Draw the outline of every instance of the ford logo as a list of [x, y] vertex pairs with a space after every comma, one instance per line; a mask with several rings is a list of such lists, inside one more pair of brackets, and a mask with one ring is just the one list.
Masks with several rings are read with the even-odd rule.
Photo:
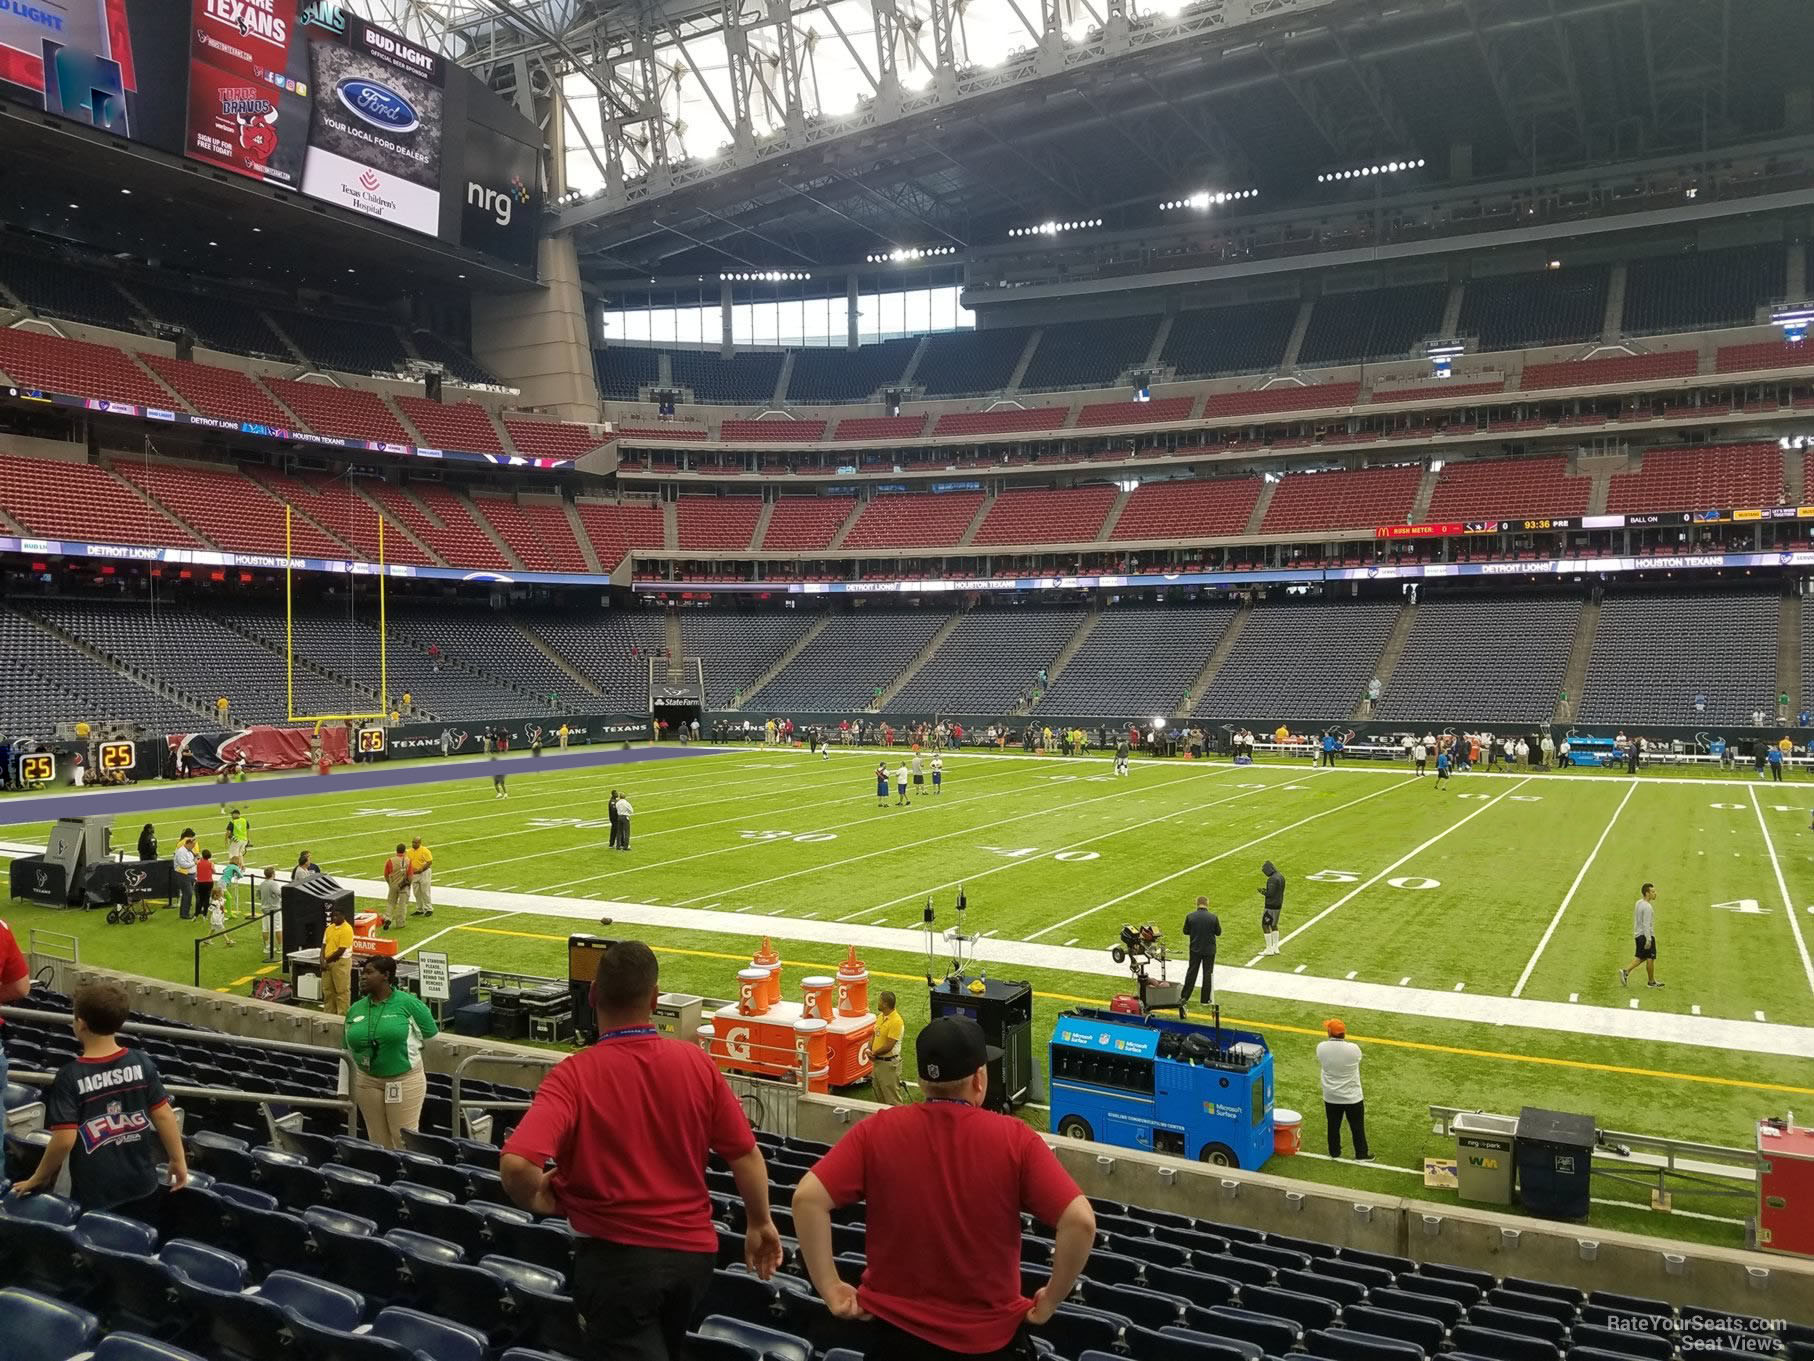
[[420, 121], [414, 108], [404, 97], [389, 87], [377, 82], [358, 78], [342, 80], [336, 87], [337, 97], [348, 110], [365, 122], [392, 132], [408, 132], [420, 127]]

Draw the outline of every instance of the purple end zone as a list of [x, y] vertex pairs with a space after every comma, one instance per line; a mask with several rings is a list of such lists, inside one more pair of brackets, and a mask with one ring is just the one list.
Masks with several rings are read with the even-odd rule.
[[54, 795], [10, 796], [0, 802], [0, 815], [10, 824], [50, 821], [60, 818], [133, 813], [191, 807], [212, 802], [263, 801], [369, 789], [375, 791], [466, 780], [489, 781], [500, 768], [512, 779], [540, 772], [616, 767], [727, 753], [735, 749], [705, 746], [671, 747], [556, 752], [536, 756], [514, 754], [494, 760], [483, 757], [457, 758], [437, 763], [395, 767], [341, 766], [332, 775], [281, 774], [251, 777], [246, 783], [216, 784], [212, 772], [181, 781], [156, 781], [120, 788]]

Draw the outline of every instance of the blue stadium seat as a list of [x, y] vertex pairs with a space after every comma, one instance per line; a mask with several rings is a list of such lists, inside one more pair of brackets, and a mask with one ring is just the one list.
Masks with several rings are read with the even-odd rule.
[[746, 1347], [765, 1361], [812, 1361], [812, 1349], [805, 1340], [771, 1328], [720, 1315], [708, 1315], [695, 1330], [703, 1338], [728, 1342]]
[[159, 1260], [177, 1274], [179, 1278], [208, 1289], [237, 1293], [246, 1285], [249, 1274], [248, 1262], [240, 1256], [205, 1243], [182, 1239], [172, 1239], [165, 1242], [159, 1254]]
[[192, 1306], [207, 1317], [211, 1342], [222, 1352], [245, 1361], [265, 1361], [279, 1351], [294, 1316], [304, 1325], [339, 1332], [350, 1332], [362, 1319], [366, 1308], [360, 1295], [316, 1278], [289, 1271], [273, 1271], [254, 1291], [243, 1293], [208, 1289], [189, 1279], [179, 1279], [179, 1291]]
[[1271, 1287], [1250, 1287], [1241, 1293], [1241, 1306], [1246, 1309], [1289, 1319], [1306, 1329], [1322, 1328], [1334, 1325], [1339, 1310], [1337, 1305], [1322, 1297], [1275, 1286]]
[[310, 1230], [316, 1250], [312, 1271], [326, 1280], [357, 1291], [382, 1305], [413, 1298], [414, 1284], [405, 1255], [395, 1244], [369, 1233], [337, 1231], [311, 1219]]
[[1497, 1283], [1497, 1279], [1491, 1273], [1481, 1270], [1436, 1263], [1422, 1263], [1417, 1267], [1416, 1275], [1444, 1280], [1460, 1282], [1471, 1285], [1483, 1293], [1493, 1288]]
[[240, 1207], [234, 1213], [236, 1228], [231, 1241], [268, 1270], [312, 1271], [314, 1264], [313, 1246], [307, 1222], [300, 1216], [283, 1211]]
[[1581, 1348], [1644, 1361], [1666, 1361], [1674, 1354], [1674, 1344], [1670, 1337], [1660, 1332], [1635, 1331], [1628, 1328], [1605, 1327], [1578, 1321], [1570, 1331], [1571, 1348]]
[[94, 1315], [49, 1296], [20, 1288], [0, 1289], [0, 1358], [11, 1361], [63, 1361], [89, 1349], [99, 1330], [99, 1322]]
[[8, 1199], [0, 1213], [0, 1266], [7, 1281], [62, 1296], [78, 1280], [79, 1244], [74, 1226], [75, 1204], [50, 1195]]
[[1451, 1338], [1456, 1349], [1498, 1361], [1561, 1361], [1561, 1351], [1555, 1344], [1543, 1339], [1470, 1324], [1464, 1324], [1452, 1331]]
[[165, 1342], [129, 1332], [116, 1332], [102, 1338], [94, 1350], [91, 1361], [205, 1361], [198, 1354]]
[[1365, 1302], [1370, 1306], [1435, 1319], [1446, 1329], [1460, 1322], [1465, 1311], [1460, 1303], [1449, 1298], [1398, 1288], [1383, 1288], [1370, 1291]]
[[1044, 1338], [1062, 1356], [1073, 1356], [1092, 1347], [1112, 1351], [1130, 1322], [1126, 1318], [1080, 1305], [1066, 1303], [1060, 1305], [1050, 1320], [1032, 1331], [1036, 1339]]
[[1310, 1355], [1330, 1361], [1424, 1361], [1424, 1349], [1415, 1343], [1345, 1328], [1314, 1331], [1305, 1338], [1305, 1346]]
[[1487, 1292], [1483, 1301], [1490, 1306], [1532, 1314], [1540, 1314], [1566, 1325], [1572, 1323], [1578, 1314], [1578, 1308], [1574, 1303], [1548, 1295], [1535, 1295], [1504, 1287], [1497, 1287]]
[[471, 1190], [471, 1183], [456, 1167], [429, 1156], [405, 1150], [396, 1154], [403, 1163], [408, 1177], [414, 1183], [442, 1191], [452, 1196], [458, 1201], [466, 1199]]
[[188, 1153], [194, 1164], [222, 1181], [239, 1183], [244, 1186], [254, 1186], [257, 1180], [256, 1165], [252, 1157], [250, 1145], [246, 1141], [206, 1130], [200, 1130], [187, 1137]]
[[684, 1339], [681, 1361], [764, 1361], [762, 1354], [753, 1347], [729, 1339], [704, 1336], [693, 1332]]
[[1336, 1278], [1353, 1282], [1368, 1288], [1391, 1287], [1396, 1279], [1395, 1273], [1389, 1268], [1352, 1259], [1345, 1253], [1337, 1258], [1320, 1262], [1317, 1267], [1319, 1273]]
[[1540, 1338], [1555, 1346], [1561, 1347], [1567, 1339], [1568, 1329], [1566, 1324], [1548, 1316], [1498, 1307], [1487, 1303], [1472, 1306], [1468, 1312], [1467, 1322], [1472, 1325], [1527, 1337]]
[[1188, 1249], [1194, 1254], [1210, 1254], [1225, 1253], [1228, 1249], [1230, 1240], [1225, 1236], [1194, 1227], [1161, 1224], [1154, 1227], [1154, 1236], [1160, 1240], [1173, 1243]]
[[378, 1226], [373, 1220], [322, 1204], [312, 1204], [300, 1213], [311, 1232], [318, 1231], [345, 1236], [373, 1237], [378, 1235]]
[[1241, 1287], [1234, 1281], [1195, 1269], [1148, 1266], [1145, 1275], [1145, 1283], [1149, 1288], [1185, 1298], [1195, 1305], [1204, 1307], [1234, 1303]]
[[275, 1195], [285, 1208], [300, 1211], [310, 1206], [323, 1205], [328, 1199], [326, 1180], [318, 1169], [303, 1156], [267, 1146], [258, 1146], [252, 1150], [251, 1157], [257, 1185]]
[[1540, 1296], [1563, 1301], [1578, 1309], [1585, 1301], [1585, 1293], [1575, 1287], [1508, 1276], [1501, 1279], [1501, 1287], [1527, 1295]]
[[1194, 1308], [1190, 1311], [1189, 1325], [1196, 1330], [1218, 1337], [1228, 1337], [1248, 1341], [1275, 1355], [1282, 1355], [1290, 1351], [1299, 1340], [1303, 1331], [1297, 1323], [1283, 1317], [1230, 1306], [1217, 1306], [1208, 1308]]
[[1144, 1260], [1107, 1249], [1092, 1252], [1085, 1269], [1089, 1279], [1101, 1284], [1139, 1285], [1145, 1283], [1147, 1264]]
[[422, 1194], [427, 1188], [405, 1194], [406, 1227], [458, 1244], [468, 1260], [475, 1261], [487, 1251], [486, 1218], [477, 1211], [442, 1198], [438, 1193]]
[[1320, 1264], [1302, 1271], [1282, 1271], [1276, 1274], [1274, 1284], [1281, 1288], [1319, 1297], [1340, 1305], [1357, 1303], [1367, 1296], [1367, 1288], [1359, 1283], [1323, 1272]]
[[1194, 1268], [1237, 1282], [1242, 1285], [1263, 1285], [1270, 1284], [1276, 1273], [1271, 1265], [1237, 1256], [1232, 1251], [1227, 1254], [1215, 1254], [1194, 1257], [1192, 1264]]
[[1399, 1287], [1419, 1294], [1450, 1299], [1467, 1308], [1478, 1302], [1483, 1291], [1474, 1284], [1414, 1273], [1400, 1273], [1397, 1283]]
[[1268, 1233], [1265, 1240], [1268, 1245], [1301, 1253], [1313, 1259], [1331, 1258], [1337, 1255], [1337, 1250], [1333, 1245], [1313, 1240], [1275, 1233]]
[[335, 1136], [336, 1160], [344, 1165], [371, 1173], [387, 1183], [403, 1179], [404, 1173], [402, 1161], [396, 1152], [369, 1140], [350, 1135]]
[[714, 1271], [701, 1307], [702, 1315], [717, 1314], [749, 1321], [766, 1323], [778, 1321], [781, 1313], [778, 1287], [745, 1272], [718, 1269]]
[[1191, 1301], [1184, 1298], [1133, 1285], [1115, 1285], [1098, 1283], [1084, 1289], [1079, 1301], [1087, 1306], [1125, 1317], [1134, 1325], [1153, 1330], [1180, 1324]]
[[1445, 1324], [1427, 1315], [1408, 1313], [1369, 1304], [1352, 1306], [1343, 1311], [1342, 1326], [1346, 1329], [1411, 1343], [1428, 1352], [1437, 1351], [1445, 1334]]
[[1269, 1243], [1259, 1244], [1235, 1242], [1230, 1245], [1230, 1254], [1251, 1261], [1260, 1262], [1276, 1270], [1304, 1270], [1310, 1265], [1311, 1259], [1307, 1254], [1277, 1247]]
[[158, 1235], [153, 1227], [138, 1220], [105, 1211], [95, 1211], [84, 1214], [76, 1224], [76, 1237], [83, 1247], [91, 1250], [150, 1255], [157, 1250]]

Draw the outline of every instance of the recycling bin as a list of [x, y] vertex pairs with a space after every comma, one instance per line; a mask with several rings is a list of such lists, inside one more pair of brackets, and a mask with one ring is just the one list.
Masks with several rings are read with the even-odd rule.
[[1513, 1200], [1516, 1140], [1518, 1120], [1512, 1117], [1482, 1113], [1461, 1113], [1453, 1117], [1450, 1127], [1455, 1136], [1458, 1195], [1461, 1200], [1494, 1205], [1510, 1205]]

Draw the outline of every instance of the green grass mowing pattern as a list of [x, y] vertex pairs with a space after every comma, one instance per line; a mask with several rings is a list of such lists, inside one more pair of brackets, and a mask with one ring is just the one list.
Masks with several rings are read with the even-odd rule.
[[[1258, 943], [1258, 862], [1270, 856], [1288, 874], [1287, 931], [1340, 903], [1263, 967], [1433, 987], [1506, 995], [1630, 785], [1598, 773], [1534, 781], [1458, 779], [1452, 793], [1380, 768], [1319, 773], [1300, 765], [1145, 764], [1118, 780], [1103, 761], [947, 759], [947, 792], [904, 809], [875, 806], [871, 755], [838, 753], [827, 762], [749, 749], [671, 767], [541, 774], [518, 768], [510, 800], [493, 800], [486, 773], [415, 788], [286, 798], [278, 781], [233, 787], [229, 796], [254, 810], [254, 863], [290, 864], [305, 844], [328, 867], [371, 879], [395, 841], [420, 832], [436, 851], [438, 884], [807, 915], [826, 922], [822, 946], [782, 947], [803, 966], [836, 964], [839, 918], [911, 926], [930, 891], [945, 922], [956, 882], [968, 887], [973, 930], [1106, 947], [1121, 921], [1154, 918], [1170, 931], [1196, 892], [1207, 892], [1225, 919], [1224, 964], [1242, 963]], [[1635, 994], [1643, 1007], [1806, 1022], [1809, 992], [1746, 785], [1640, 783], [1580, 884], [1524, 995], [1623, 1005], [1615, 968], [1629, 956], [1629, 904], [1642, 877], [1658, 881], [1665, 990]], [[1684, 1046], [1349, 1011], [1349, 1027], [1368, 1044], [1369, 1125], [1382, 1163], [1411, 1167], [1444, 1150], [1423, 1115], [1431, 1101], [1504, 1111], [1529, 1103], [1593, 1112], [1603, 1125], [1744, 1145], [1756, 1115], [1814, 1104], [1814, 1060], [1760, 1058]], [[411, 921], [401, 933], [406, 946], [436, 931], [454, 958], [558, 976], [573, 920], [442, 907], [433, 922]], [[163, 912], [151, 926], [107, 927], [95, 916], [12, 905], [14, 928], [77, 932], [87, 961], [188, 982], [197, 928]], [[1230, 993], [1228, 1011], [1268, 1029], [1279, 1058], [1279, 1103], [1307, 1111], [1306, 1148], [1320, 1148], [1321, 1122], [1312, 1055], [1321, 1009]], [[663, 950], [666, 986], [722, 996], [757, 932], [745, 937], [639, 928]], [[1814, 901], [1814, 843], [1789, 785], [1755, 791], [1792, 896]], [[1445, 1197], [1386, 1169], [1298, 1159], [1291, 1174], [1387, 1193]], [[1723, 1242], [1740, 1241], [1732, 1224], [1599, 1206], [1595, 1222]], [[1068, 998], [1104, 1000], [1117, 986], [1103, 976], [1028, 972], [1040, 992], [1036, 1045]], [[204, 950], [203, 985], [243, 990], [263, 958], [249, 931]], [[628, 858], [603, 848], [602, 805], [613, 777], [636, 799], [635, 850]], [[205, 831], [223, 822], [209, 786], [196, 809], [156, 817], [166, 849], [185, 822]], [[881, 952], [865, 955], [876, 973], [917, 977], [923, 959]], [[1745, 1214], [1744, 1203], [1690, 1194], [1677, 1207], [1725, 1217]], [[894, 979], [911, 1024], [925, 1017], [924, 988]], [[1776, 1085], [1789, 1091], [1688, 1081], [1674, 1073]], [[6, 841], [41, 841], [43, 826], [0, 829]], [[1711, 905], [1748, 899], [1769, 911], [1729, 913]], [[1544, 1060], [1594, 1063], [1646, 1072], [1604, 1072]], [[136, 819], [119, 819], [121, 841], [134, 839]]]

